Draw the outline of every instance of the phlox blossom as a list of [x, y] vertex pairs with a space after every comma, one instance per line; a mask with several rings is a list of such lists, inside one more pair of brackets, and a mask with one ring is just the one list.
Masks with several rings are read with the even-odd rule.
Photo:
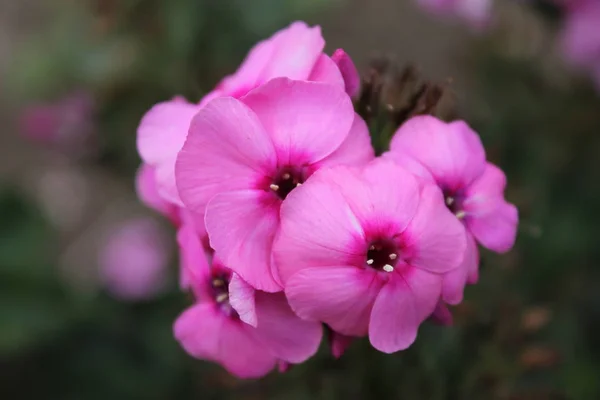
[[[195, 303], [178, 317], [174, 325], [174, 336], [191, 356], [219, 363], [231, 373], [241, 378], [257, 378], [265, 375], [277, 366], [284, 370], [290, 364], [303, 362], [317, 351], [322, 334], [320, 324], [299, 319], [291, 310], [283, 293], [272, 294], [255, 291], [246, 284], [216, 257], [209, 262], [206, 257], [194, 228], [183, 224], [178, 233], [178, 238], [183, 266], [189, 270], [190, 282], [195, 299]], [[244, 302], [246, 309], [251, 308], [254, 316], [253, 326], [241, 320], [240, 316], [229, 300], [236, 297]]]
[[318, 171], [301, 187], [290, 194], [281, 209], [281, 229], [274, 246], [274, 257], [290, 306], [301, 318], [324, 322], [337, 332], [352, 336], [368, 335], [371, 343], [378, 350], [389, 353], [407, 348], [414, 342], [419, 325], [432, 313], [441, 294], [443, 274], [457, 268], [462, 260], [466, 245], [464, 231], [460, 223], [445, 206], [440, 190], [434, 185], [421, 183], [417, 177], [389, 160], [376, 160], [362, 169], [342, 166], [328, 168]]
[[485, 151], [478, 135], [463, 121], [446, 123], [431, 116], [418, 116], [407, 121], [396, 132], [391, 142], [390, 151], [383, 156], [392, 159], [420, 177], [437, 185], [443, 193], [446, 206], [452, 213], [466, 228], [467, 246], [462, 266], [445, 277], [442, 300], [450, 304], [456, 304], [462, 301], [464, 287], [467, 282], [474, 283], [478, 280], [479, 255], [476, 242], [491, 250], [502, 253], [508, 251], [514, 245], [518, 220], [517, 208], [504, 200], [504, 191], [506, 184], [506, 177], [498, 167], [486, 161]]

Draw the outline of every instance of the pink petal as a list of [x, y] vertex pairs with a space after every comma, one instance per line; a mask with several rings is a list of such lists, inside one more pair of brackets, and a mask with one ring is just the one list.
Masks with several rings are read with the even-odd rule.
[[255, 289], [248, 284], [238, 275], [233, 273], [229, 285], [229, 301], [231, 306], [238, 314], [241, 320], [242, 321], [254, 327], [257, 327], [257, 320], [255, 300]]
[[281, 291], [281, 287], [274, 279], [271, 273], [271, 258], [273, 242], [279, 223], [279, 200], [270, 193], [260, 190], [242, 190], [222, 193], [214, 196], [207, 207], [205, 221], [210, 240], [211, 246], [228, 267], [256, 289], [271, 292]]
[[220, 97], [209, 102], [194, 118], [191, 124], [189, 135], [177, 159], [176, 168], [176, 181], [180, 196], [186, 206], [199, 214], [203, 214], [206, 204], [215, 194], [226, 191], [251, 188], [263, 177], [265, 172], [275, 168], [276, 158], [273, 146], [255, 114], [239, 101], [228, 97]]
[[518, 212], [515, 206], [505, 201], [503, 196], [506, 180], [504, 173], [497, 167], [492, 164], [488, 163], [482, 176], [469, 187], [463, 206], [466, 213], [465, 221], [469, 229], [480, 243], [485, 247], [497, 252], [505, 252], [511, 249], [515, 242], [518, 222]]
[[195, 357], [200, 358], [217, 361], [218, 359], [218, 349], [220, 334], [223, 324], [223, 315], [219, 314], [214, 304], [208, 303], [198, 303], [187, 309], [178, 317], [173, 326], [174, 336], [180, 343], [187, 353]]
[[276, 358], [256, 339], [254, 329], [243, 323], [220, 314], [218, 309], [213, 303], [200, 303], [185, 311], [176, 321], [174, 327], [174, 335], [188, 353], [195, 357], [217, 362], [234, 375], [241, 378], [256, 378], [264, 376], [276, 366]]
[[235, 73], [223, 79], [219, 84], [217, 88], [221, 95], [239, 98], [261, 83], [259, 80], [267, 64], [270, 60], [274, 49], [274, 44], [272, 39], [267, 39], [256, 44], [251, 50], [241, 65]]
[[300, 318], [327, 323], [332, 329], [343, 334], [358, 336], [365, 335], [368, 329], [369, 317], [373, 303], [382, 284], [375, 271], [352, 267], [334, 266], [303, 269], [292, 276], [287, 283], [285, 290], [286, 295], [292, 308]]
[[137, 144], [138, 150], [143, 160], [150, 165], [155, 165], [169, 159], [174, 158], [181, 149], [185, 141], [192, 118], [199, 110], [199, 106], [190, 103], [180, 98], [156, 104], [143, 117], [137, 131]]
[[352, 60], [343, 49], [337, 49], [332, 56], [332, 59], [338, 67], [345, 83], [345, 89], [348, 95], [352, 97], [357, 96], [360, 90], [360, 77], [358, 72]]
[[422, 180], [426, 182], [436, 184], [435, 178], [433, 176], [425, 166], [415, 159], [408, 155], [403, 153], [393, 151], [389, 151], [381, 155], [381, 159], [390, 160], [394, 162], [404, 169], [410, 172]]
[[428, 184], [422, 188], [419, 206], [414, 218], [403, 234], [404, 241], [409, 263], [416, 267], [436, 273], [446, 273], [459, 266], [462, 261], [466, 246], [465, 229], [459, 221], [446, 207], [441, 191], [435, 186]]
[[442, 293], [442, 298], [446, 303], [454, 305], [458, 304], [463, 301], [464, 290], [470, 274], [478, 269], [479, 255], [477, 247], [473, 237], [470, 233], [466, 232], [466, 248], [463, 260], [460, 266], [444, 275]]
[[440, 300], [431, 316], [432, 320], [439, 325], [447, 326], [451, 326], [453, 323], [453, 317], [450, 311], [444, 302]]
[[403, 277], [390, 279], [382, 288], [374, 303], [369, 325], [369, 338], [372, 345], [377, 349], [386, 353], [391, 353], [408, 348], [415, 341], [419, 325], [434, 311], [441, 292], [441, 276], [433, 274], [411, 267], [409, 271], [402, 271]]
[[157, 186], [155, 174], [155, 168], [147, 164], [142, 163], [138, 170], [136, 177], [136, 191], [139, 199], [147, 206], [170, 218], [174, 218], [174, 206], [165, 200], [163, 198], [159, 193]]
[[257, 336], [271, 351], [277, 358], [292, 363], [302, 363], [317, 352], [321, 340], [322, 332], [321, 324], [318, 322], [302, 320], [292, 311], [283, 293], [272, 294], [256, 291], [256, 313], [258, 322], [257, 329]]
[[172, 204], [178, 207], [184, 207], [183, 203], [180, 198], [176, 184], [175, 169], [176, 157], [164, 161], [157, 165], [156, 170], [156, 183], [160, 196]]
[[325, 42], [321, 34], [321, 30], [319, 26], [309, 27], [303, 22], [294, 22], [287, 28], [275, 34], [272, 38], [274, 48], [269, 61], [262, 72], [261, 77], [261, 83], [266, 82], [271, 79], [279, 77], [286, 77], [292, 79], [304, 80], [308, 78], [324, 47]]
[[482, 144], [477, 134], [463, 121], [458, 121], [451, 123], [445, 123], [432, 116], [418, 116], [412, 118], [403, 124], [395, 134], [391, 142], [391, 151], [406, 155], [414, 158], [423, 164], [432, 174], [441, 188], [449, 190], [458, 190], [466, 187], [483, 173], [485, 165], [485, 152]]
[[357, 262], [361, 262], [364, 255], [356, 245], [365, 241], [362, 228], [341, 193], [333, 182], [341, 182], [345, 178], [350, 184], [354, 181], [350, 178], [357, 175], [345, 167], [338, 167], [334, 169], [322, 169], [313, 174], [306, 183], [292, 191], [282, 204], [280, 212], [281, 220], [280, 231], [273, 248], [275, 260], [281, 281], [285, 284], [292, 275], [303, 268], [318, 266], [341, 265], [353, 265]]
[[326, 83], [338, 86], [345, 89], [345, 83], [339, 68], [336, 64], [330, 57], [325, 54], [321, 54], [318, 59], [308, 79], [310, 81]]
[[354, 120], [351, 128], [344, 142], [331, 154], [322, 160], [317, 164], [317, 168], [321, 168], [327, 166], [343, 165], [360, 166], [364, 165], [374, 159], [374, 151], [371, 143], [371, 139], [366, 124], [358, 114], [355, 114]]
[[183, 289], [192, 288], [197, 299], [207, 300], [212, 296], [209, 285], [210, 277], [210, 268], [207, 256], [202, 245], [201, 237], [198, 234], [194, 226], [190, 224], [183, 224], [179, 229], [177, 233], [177, 240], [180, 251], [180, 266], [181, 272], [180, 279], [180, 283]]
[[334, 331], [330, 331], [330, 346], [332, 354], [334, 358], [339, 359], [343, 355], [354, 339], [353, 337], [344, 335]]
[[346, 138], [354, 120], [354, 113], [353, 106], [349, 98], [341, 88], [321, 83], [302, 81], [293, 81], [286, 78], [276, 78], [250, 92], [241, 100], [255, 112], [273, 141], [281, 165], [288, 165], [317, 162], [335, 151]]
[[377, 159], [363, 169], [362, 174], [367, 184], [361, 191], [349, 186], [345, 186], [346, 197], [350, 204], [353, 211], [364, 226], [371, 225], [375, 222], [382, 223], [393, 223], [396, 233], [403, 231], [413, 218], [419, 204], [420, 185], [415, 176], [389, 160]]

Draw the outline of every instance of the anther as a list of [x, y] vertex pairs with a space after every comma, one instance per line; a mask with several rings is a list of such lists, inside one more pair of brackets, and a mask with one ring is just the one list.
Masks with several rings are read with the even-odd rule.
[[447, 206], [451, 206], [454, 202], [454, 198], [452, 197], [446, 197], [446, 201], [445, 201]]
[[224, 281], [221, 279], [215, 279], [212, 281], [212, 285], [215, 287], [219, 287], [224, 285]]
[[367, 262], [368, 265], [372, 265], [374, 262], [374, 260], [372, 259], [368, 259]]
[[302, 185], [302, 183], [297, 183], [296, 186], [297, 187]]
[[288, 173], [284, 173], [282, 176], [283, 181], [284, 180], [286, 180], [290, 179], [291, 175]]
[[391, 260], [395, 260], [397, 258], [397, 254], [393, 253], [389, 254], [389, 259]]
[[462, 210], [460, 211], [459, 211], [455, 214], [458, 219], [461, 219], [465, 217], [466, 216], [466, 212]]
[[383, 267], [383, 270], [387, 272], [392, 272], [394, 269], [394, 267], [389, 264], [385, 264]]
[[216, 298], [217, 303], [221, 303], [227, 300], [228, 298], [228, 294], [226, 293], [220, 293]]
[[270, 186], [269, 186], [271, 190], [276, 191], [280, 190], [279, 189], [279, 186], [275, 184], [270, 184]]
[[372, 244], [369, 248], [369, 250], [375, 250], [375, 246], [373, 245]]

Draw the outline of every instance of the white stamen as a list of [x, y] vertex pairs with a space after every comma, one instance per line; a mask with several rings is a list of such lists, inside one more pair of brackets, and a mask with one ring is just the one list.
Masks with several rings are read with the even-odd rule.
[[466, 216], [466, 212], [462, 210], [460, 211], [459, 211], [455, 214], [458, 219], [461, 219], [465, 217]]
[[271, 184], [270, 187], [270, 189], [274, 191], [278, 191], [279, 190], [279, 186], [275, 184]]
[[392, 272], [394, 270], [393, 266], [389, 265], [390, 264], [386, 264], [383, 266], [383, 270], [387, 272]]
[[218, 287], [223, 286], [224, 283], [223, 280], [219, 279], [214, 279], [212, 283], [214, 285], [212, 286]]
[[296, 186], [297, 187], [302, 185], [302, 183], [297, 183]]
[[290, 179], [291, 175], [288, 173], [286, 173], [282, 175], [283, 180], [287, 180]]
[[369, 248], [369, 250], [375, 250], [375, 246], [373, 245], [372, 244]]
[[216, 301], [219, 303], [221, 303], [228, 299], [228, 294], [226, 293], [221, 293], [216, 297]]
[[389, 259], [391, 260], [395, 260], [397, 258], [397, 254], [393, 253], [389, 254]]
[[446, 201], [445, 200], [447, 206], [451, 206], [454, 202], [454, 198], [452, 197], [448, 197], [447, 196]]
[[367, 262], [368, 265], [372, 265], [374, 262], [374, 260], [372, 259], [368, 259]]

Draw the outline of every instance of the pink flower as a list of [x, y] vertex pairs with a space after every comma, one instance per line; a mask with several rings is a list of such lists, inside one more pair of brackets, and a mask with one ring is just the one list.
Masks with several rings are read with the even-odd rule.
[[[219, 363], [231, 373], [241, 378], [254, 378], [263, 376], [276, 367], [287, 368], [289, 363], [299, 363], [305, 361], [317, 351], [321, 337], [321, 328], [319, 324], [300, 320], [292, 311], [282, 293], [274, 294], [256, 292], [216, 258], [210, 266], [203, 252], [202, 247], [194, 228], [185, 225], [178, 231], [178, 236], [184, 267], [188, 269], [192, 287], [196, 300], [195, 304], [181, 314], [174, 325], [174, 336], [191, 356]], [[236, 297], [244, 302], [244, 306], [254, 314], [256, 328], [245, 323], [229, 301]]]
[[368, 333], [371, 344], [380, 351], [390, 353], [407, 348], [414, 342], [419, 325], [432, 313], [441, 294], [443, 274], [459, 266], [466, 247], [463, 227], [445, 206], [439, 189], [432, 184], [421, 185], [415, 176], [390, 161], [378, 160], [361, 169], [339, 166], [318, 171], [301, 187], [291, 193], [281, 207], [281, 229], [274, 246], [274, 257], [290, 306], [302, 319], [322, 321], [341, 334], [353, 336], [362, 336]]
[[506, 176], [498, 167], [486, 161], [485, 151], [477, 134], [464, 122], [445, 123], [431, 116], [419, 116], [411, 119], [401, 126], [392, 139], [390, 152], [385, 155], [419, 176], [438, 185], [443, 192], [447, 207], [466, 228], [467, 236], [467, 247], [461, 268], [447, 274], [444, 281], [443, 300], [450, 304], [458, 304], [462, 299], [464, 287], [467, 281], [474, 283], [478, 278], [479, 255], [475, 240], [488, 249], [498, 252], [507, 252], [515, 242], [518, 214], [515, 206], [505, 201], [503, 194], [506, 183]]
[[569, 5], [561, 35], [560, 41], [563, 53], [568, 62], [574, 66], [589, 71], [600, 88], [600, 2], [593, 0], [582, 0]]
[[493, 0], [417, 0], [420, 6], [433, 14], [442, 15], [453, 16], [464, 19], [473, 28], [479, 30], [486, 28], [490, 22], [493, 5]]
[[38, 142], [59, 147], [71, 151], [82, 151], [93, 131], [92, 119], [94, 110], [94, 102], [88, 92], [75, 92], [53, 102], [31, 105], [26, 108], [20, 116], [20, 129], [24, 136]]
[[99, 256], [100, 276], [108, 291], [117, 297], [126, 300], [144, 300], [153, 298], [165, 288], [168, 280], [167, 272], [169, 257], [169, 246], [163, 232], [157, 224], [151, 219], [139, 219], [126, 222], [122, 225], [114, 229]]
[[250, 52], [236, 73], [222, 80], [214, 90], [202, 99], [198, 105], [190, 103], [179, 97], [172, 100], [156, 104], [143, 118], [138, 129], [137, 139], [138, 151], [144, 163], [153, 166], [158, 193], [165, 200], [178, 206], [182, 206], [175, 184], [174, 171], [175, 158], [182, 147], [186, 137], [192, 117], [206, 104], [217, 97], [226, 96], [240, 98], [248, 92], [273, 78], [281, 77], [330, 83], [352, 91], [357, 91], [359, 78], [351, 59], [339, 49], [334, 56], [335, 62], [322, 52], [325, 42], [321, 35], [320, 27], [308, 27], [304, 22], [295, 22], [268, 39], [257, 44]]
[[277, 278], [271, 269], [271, 248], [279, 223], [279, 208], [289, 194], [315, 171], [323, 167], [338, 164], [363, 165], [374, 157], [366, 124], [355, 114], [349, 97], [340, 87], [327, 84], [276, 78], [249, 93], [239, 100], [229, 97], [217, 98], [208, 103], [193, 119], [187, 140], [177, 159], [176, 170], [177, 186], [183, 203], [198, 216], [206, 214], [205, 221], [211, 245], [224, 261], [235, 272], [256, 289], [272, 292], [282, 290]]

